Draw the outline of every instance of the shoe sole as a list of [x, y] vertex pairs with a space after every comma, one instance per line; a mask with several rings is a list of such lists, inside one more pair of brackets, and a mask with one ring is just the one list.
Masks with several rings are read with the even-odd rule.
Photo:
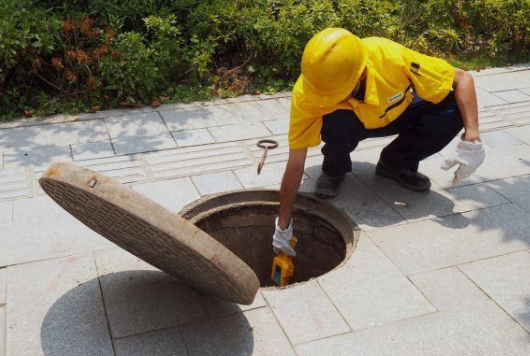
[[[340, 195], [341, 188], [339, 184], [339, 188], [337, 189], [337, 193], [334, 195], [330, 195], [319, 193], [315, 188], [315, 192], [314, 192], [317, 197], [321, 199], [332, 199]], [[341, 185], [344, 180], [344, 176], [340, 181]]]
[[376, 174], [385, 178], [393, 179], [395, 181], [403, 188], [411, 191], [420, 192], [429, 190], [431, 188], [431, 184], [430, 180], [428, 184], [424, 187], [419, 187], [409, 184], [408, 183], [401, 180], [391, 171], [377, 164], [376, 169]]

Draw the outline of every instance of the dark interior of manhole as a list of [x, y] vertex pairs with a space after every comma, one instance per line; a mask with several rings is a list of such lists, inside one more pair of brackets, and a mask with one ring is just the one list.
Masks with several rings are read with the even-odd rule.
[[[271, 246], [274, 229], [274, 220], [278, 213], [278, 207], [274, 205], [247, 204], [234, 206], [219, 210], [198, 219], [195, 224], [225, 246], [251, 267], [259, 279], [262, 287], [275, 285], [271, 280], [271, 270], [274, 253]], [[299, 240], [296, 247], [297, 255], [294, 259], [295, 273], [290, 283], [299, 283], [324, 274], [332, 270], [345, 260], [347, 252], [345, 239], [338, 230], [329, 222], [317, 215], [300, 209], [295, 209], [293, 213], [294, 221], [294, 235]]]

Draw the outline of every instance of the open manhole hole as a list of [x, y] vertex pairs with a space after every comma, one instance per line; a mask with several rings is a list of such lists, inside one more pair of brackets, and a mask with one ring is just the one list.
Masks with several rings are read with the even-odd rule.
[[[278, 214], [279, 191], [253, 190], [228, 193], [206, 198], [195, 202], [183, 209], [181, 216], [191, 222], [218, 241], [248, 265], [256, 274], [262, 287], [274, 286], [271, 277], [271, 268], [274, 255], [271, 245], [275, 219]], [[353, 222], [335, 207], [327, 202], [304, 195], [298, 195], [293, 209], [294, 225], [294, 235], [299, 240], [296, 247], [297, 255], [294, 259], [295, 272], [290, 284], [303, 282], [322, 275], [343, 264], [350, 257], [358, 238], [359, 230]]]

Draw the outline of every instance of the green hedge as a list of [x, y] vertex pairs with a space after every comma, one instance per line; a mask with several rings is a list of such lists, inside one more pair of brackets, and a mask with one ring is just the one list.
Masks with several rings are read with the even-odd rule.
[[50, 113], [62, 110], [87, 110], [90, 106], [111, 107], [124, 103], [151, 102], [156, 96], [176, 100], [202, 95], [227, 96], [266, 87], [272, 90], [288, 86], [298, 76], [300, 58], [305, 44], [315, 32], [330, 26], [345, 27], [360, 36], [384, 36], [424, 52], [447, 56], [468, 57], [479, 56], [496, 57], [516, 55], [520, 58], [530, 55], [530, 0], [340, 0], [326, 1], [304, 0], [72, 0], [1, 0], [0, 5], [0, 116], [37, 108], [39, 113]]

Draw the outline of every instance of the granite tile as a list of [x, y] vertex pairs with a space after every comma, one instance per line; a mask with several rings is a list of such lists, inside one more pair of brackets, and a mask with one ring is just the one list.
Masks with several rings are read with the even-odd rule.
[[207, 129], [198, 129], [194, 130], [177, 131], [171, 133], [180, 148], [181, 147], [194, 146], [215, 143], [215, 141]]
[[323, 355], [346, 356], [354, 355], [415, 356], [427, 356], [500, 355], [521, 356], [527, 355], [530, 347], [530, 338], [527, 333], [490, 300], [466, 309], [432, 314], [400, 322], [385, 326], [338, 336], [304, 344], [296, 347], [297, 355], [302, 356], [318, 356]]
[[495, 95], [494, 95], [488, 91], [482, 89], [478, 87], [476, 87], [476, 92], [477, 96], [478, 104], [481, 107], [496, 105], [502, 104], [506, 103], [506, 101]]
[[368, 234], [402, 272], [408, 275], [421, 273], [517, 251], [530, 248], [530, 237], [526, 221], [530, 221], [530, 214], [515, 205], [511, 204], [498, 206], [437, 219], [433, 221], [423, 221], [370, 232]]
[[488, 186], [512, 202], [515, 203], [530, 213], [530, 190], [528, 189], [530, 186], [530, 176], [523, 176], [521, 177], [511, 178], [502, 180], [498, 180], [486, 183]]
[[263, 121], [263, 124], [275, 135], [283, 134], [287, 134], [289, 130], [289, 120], [287, 119], [277, 119], [279, 120], [275, 120]]
[[32, 198], [15, 200], [13, 204], [13, 221], [18, 222], [26, 222], [30, 223], [32, 220], [39, 219], [51, 219], [61, 217], [68, 219], [70, 218], [70, 214], [48, 196], [40, 196]]
[[205, 195], [213, 194], [231, 191], [236, 190], [243, 189], [243, 187], [236, 177], [233, 172], [230, 171], [226, 172], [222, 172], [196, 176], [192, 177], [192, 179], [200, 194]]
[[521, 127], [511, 128], [505, 129], [506, 133], [526, 143], [526, 144], [530, 144], [530, 126], [525, 126]]
[[0, 356], [5, 356], [5, 344], [6, 346], [5, 337], [6, 333], [5, 328], [5, 308], [2, 306], [0, 306]]
[[23, 147], [15, 152], [4, 154], [5, 165], [5, 169], [20, 169], [32, 166], [39, 168], [39, 167], [46, 168], [55, 162], [72, 162], [72, 156], [70, 151], [70, 147], [57, 147], [49, 146], [45, 147], [39, 146], [34, 146], [26, 150]]
[[206, 312], [208, 319], [216, 318], [230, 314], [242, 312], [265, 307], [267, 306], [259, 289], [252, 304], [248, 305], [237, 304], [224, 300], [215, 297], [207, 294], [202, 293], [198, 291], [200, 298], [201, 304]]
[[530, 96], [518, 90], [509, 90], [505, 91], [498, 91], [491, 93], [493, 94], [508, 102], [515, 102], [526, 101], [530, 100]]
[[281, 183], [282, 178], [285, 171], [286, 162], [280, 162], [278, 163], [265, 163], [261, 172], [259, 176], [257, 173], [257, 165], [245, 168], [238, 169], [234, 171], [236, 176], [245, 188], [255, 188], [267, 186]]
[[433, 307], [412, 284], [365, 235], [361, 235], [360, 241], [353, 255], [349, 260], [346, 265], [320, 278], [320, 284], [340, 313], [355, 331], [389, 323], [436, 311]]
[[31, 220], [31, 224], [24, 220], [2, 224], [0, 238], [0, 267], [30, 262], [73, 255], [111, 248], [115, 245], [88, 228], [76, 219], [68, 215], [59, 215], [50, 220], [50, 217]]
[[178, 212], [186, 205], [200, 198], [200, 196], [195, 187], [189, 178], [184, 178], [182, 179], [178, 179], [139, 184], [135, 185], [132, 188], [173, 212]]
[[512, 90], [526, 88], [528, 87], [528, 83], [530, 83], [530, 70], [523, 70], [519, 71], [496, 75], [486, 76], [482, 76], [475, 78], [475, 82], [477, 86], [483, 89], [491, 92], [495, 91]]
[[105, 123], [108, 129], [109, 135], [112, 140], [119, 139], [133, 138], [166, 136], [169, 135], [169, 131], [158, 112], [114, 117], [109, 117], [105, 119]]
[[113, 337], [118, 338], [156, 330], [168, 328], [203, 319], [205, 314], [196, 292], [170, 276], [149, 265], [132, 255], [120, 249], [115, 249], [95, 253], [102, 290], [109, 322]]
[[8, 272], [7, 339], [7, 356], [51, 355], [56, 356], [114, 356], [108, 329], [100, 288], [92, 255], [63, 258], [9, 267]]
[[271, 311], [266, 308], [262, 308], [242, 313], [231, 314], [225, 317], [195, 324], [189, 324], [181, 327], [184, 340], [190, 356], [207, 356], [211, 355], [220, 356], [244, 355], [263, 356], [287, 356], [295, 354], [285, 335], [275, 319]]
[[115, 156], [114, 151], [112, 145], [110, 141], [105, 141], [103, 142], [97, 142], [81, 144], [76, 144], [71, 146], [74, 161], [78, 161], [94, 159], [110, 157]]
[[214, 127], [209, 128], [210, 133], [218, 143], [233, 141], [244, 140], [246, 139], [263, 137], [271, 135], [271, 132], [260, 122], [253, 122], [251, 123], [244, 123]]
[[462, 266], [461, 269], [476, 283], [498, 304], [518, 322], [518, 323], [530, 333], [530, 311], [529, 307], [530, 301], [530, 259], [530, 253], [524, 251], [475, 262]]
[[496, 192], [485, 183], [478, 184], [448, 189], [447, 191], [461, 201], [462, 201], [473, 210], [511, 203], [501, 195]]
[[265, 297], [269, 303], [273, 311], [292, 344], [299, 344], [344, 333], [352, 331], [335, 308], [324, 292], [316, 281], [311, 281], [300, 285], [296, 285], [286, 289], [267, 289], [263, 291]]
[[[0, 268], [0, 306], [1, 306], [5, 305], [6, 301], [6, 269], [4, 268]], [[2, 335], [1, 332], [0, 335]], [[1, 321], [0, 323], [1, 325]]]
[[259, 122], [259, 121], [272, 120], [276, 120], [281, 119], [286, 120], [289, 118], [289, 114], [282, 104], [275, 99], [266, 100], [254, 101], [242, 104], [242, 108], [247, 120]]
[[13, 201], [6, 201], [4, 202], [0, 202], [0, 224], [2, 223], [11, 222], [13, 219]]
[[178, 328], [167, 329], [133, 336], [115, 340], [114, 343], [116, 351], [116, 356], [188, 356], [185, 346]]
[[457, 309], [463, 308], [471, 305], [475, 305], [480, 302], [489, 299], [485, 294], [456, 267], [452, 267], [422, 274], [414, 275], [409, 277], [416, 286], [438, 310]]
[[169, 132], [166, 134], [161, 134], [155, 137], [142, 138], [134, 137], [122, 137], [111, 140], [115, 151], [117, 155], [127, 154], [131, 154], [176, 148], [177, 144]]
[[523, 142], [511, 135], [510, 135], [503, 131], [493, 131], [491, 132], [486, 132], [481, 134], [484, 143], [489, 147], [493, 148], [497, 148], [515, 146], [522, 144]]
[[170, 131], [175, 131], [195, 129], [206, 128], [216, 126], [235, 124], [239, 123], [243, 123], [247, 121], [245, 114], [241, 108], [241, 104], [230, 104], [228, 105], [224, 105], [186, 108], [174, 110], [160, 111], [160, 113], [167, 125]]

